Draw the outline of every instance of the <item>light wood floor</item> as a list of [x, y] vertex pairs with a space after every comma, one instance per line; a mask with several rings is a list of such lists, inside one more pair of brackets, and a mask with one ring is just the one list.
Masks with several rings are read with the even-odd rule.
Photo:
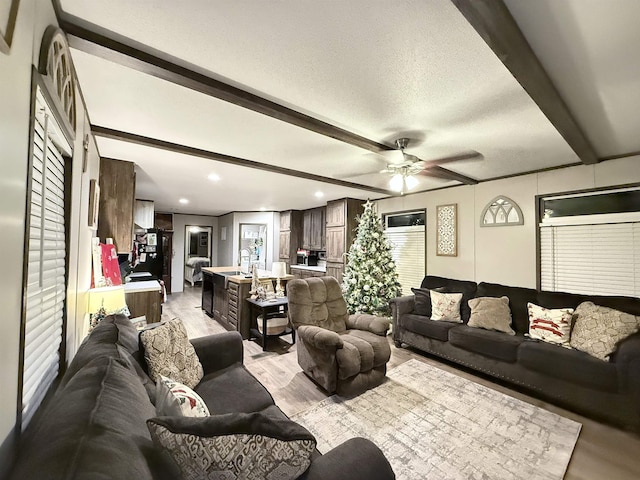
[[[572, 419], [582, 424], [582, 429], [569, 466], [565, 479], [570, 480], [640, 480], [640, 436], [605, 425], [469, 373], [409, 349], [397, 349], [390, 340], [392, 353], [388, 369], [393, 368], [412, 358], [438, 367], [545, 409]], [[289, 336], [269, 340], [268, 352], [263, 352], [257, 341], [244, 341], [244, 361], [247, 368], [271, 393], [279, 407], [289, 416], [312, 406], [328, 396], [318, 386], [304, 375], [297, 362], [295, 345], [291, 346]], [[184, 292], [171, 294], [163, 307], [162, 321], [179, 317], [184, 323], [191, 338], [224, 332], [224, 328], [204, 313], [200, 307], [201, 289], [199, 285], [192, 287], [186, 284]]]

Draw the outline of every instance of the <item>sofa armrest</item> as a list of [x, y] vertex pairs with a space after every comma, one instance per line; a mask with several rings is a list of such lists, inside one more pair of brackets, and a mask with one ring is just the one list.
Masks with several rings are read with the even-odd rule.
[[365, 330], [380, 336], [385, 336], [389, 327], [390, 321], [386, 318], [368, 314], [352, 314], [347, 318], [346, 323], [347, 328], [350, 329]]
[[406, 295], [408, 296], [397, 297], [390, 300], [390, 304], [392, 312], [393, 331], [395, 335], [401, 325], [401, 319], [402, 315], [410, 313], [413, 311], [415, 304], [415, 295]]
[[626, 391], [632, 392], [636, 395], [640, 396], [640, 332], [626, 339], [620, 343], [615, 354], [615, 362], [620, 374], [619, 376], [622, 388]]
[[305, 325], [298, 327], [297, 332], [301, 339], [303, 339], [305, 343], [310, 345], [320, 350], [333, 351], [343, 347], [343, 341], [337, 333], [333, 331], [319, 327], [310, 325]]
[[202, 365], [205, 374], [223, 369], [237, 363], [243, 363], [243, 348], [242, 337], [240, 333], [231, 331], [219, 334], [215, 334], [192, 339], [190, 340]]
[[388, 461], [380, 449], [373, 443], [366, 439], [357, 437], [349, 440], [337, 446], [323, 455], [313, 460], [309, 468], [299, 479], [304, 480], [324, 480], [328, 479], [337, 480], [388, 480], [395, 479], [395, 475]]

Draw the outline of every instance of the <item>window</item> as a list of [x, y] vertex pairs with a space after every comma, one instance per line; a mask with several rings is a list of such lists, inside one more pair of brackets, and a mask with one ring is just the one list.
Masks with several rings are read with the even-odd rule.
[[22, 377], [22, 429], [26, 427], [59, 372], [60, 358], [60, 348], [63, 336], [63, 318], [66, 283], [65, 175], [65, 160], [62, 154], [69, 155], [71, 151], [69, 144], [62, 133], [41, 89], [37, 86], [36, 93], [31, 166], [29, 175], [30, 195], [27, 217], [27, 246], [26, 294], [23, 301], [24, 333], [24, 343]]
[[420, 286], [425, 274], [425, 210], [421, 211], [385, 215], [385, 234], [391, 246], [393, 260], [396, 264], [403, 295], [412, 295], [411, 288]]
[[634, 188], [591, 193], [541, 198], [540, 203], [539, 244], [540, 260], [540, 286], [542, 290], [587, 294], [640, 296], [640, 189]]

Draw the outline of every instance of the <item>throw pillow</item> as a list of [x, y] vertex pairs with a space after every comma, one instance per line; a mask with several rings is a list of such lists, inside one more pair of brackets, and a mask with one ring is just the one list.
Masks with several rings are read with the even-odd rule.
[[[431, 317], [432, 313], [432, 307], [430, 293], [431, 289], [423, 288], [410, 288], [414, 294], [414, 306], [413, 313], [419, 315]], [[445, 288], [443, 287], [432, 289], [439, 292], [445, 292]]]
[[202, 366], [196, 354], [194, 347], [189, 341], [185, 327], [179, 319], [174, 319], [153, 329], [143, 331], [140, 336], [145, 351], [144, 356], [148, 366], [150, 376], [156, 383], [162, 374], [191, 388], [196, 386], [204, 375]]
[[468, 302], [471, 312], [470, 318], [467, 325], [471, 327], [493, 330], [506, 333], [510, 335], [515, 335], [515, 331], [511, 327], [512, 320], [508, 297], [503, 296], [499, 298], [491, 297], [479, 297], [470, 299]]
[[156, 384], [156, 414], [159, 416], [175, 416], [198, 417], [205, 417], [210, 415], [208, 408], [202, 398], [190, 388], [167, 377], [161, 375]]
[[432, 312], [431, 319], [462, 323], [460, 312], [460, 306], [463, 294], [461, 293], [441, 293], [434, 290], [431, 290], [430, 294], [432, 306]]
[[583, 302], [575, 310], [576, 319], [570, 339], [571, 347], [585, 352], [599, 359], [608, 360], [610, 355], [615, 351], [618, 343], [639, 330], [640, 326], [640, 318], [611, 308], [596, 305], [592, 302]]
[[236, 413], [210, 416], [205, 418], [171, 417], [153, 418], [146, 421], [154, 443], [170, 455], [179, 467], [185, 480], [200, 480], [206, 478], [253, 478], [289, 480], [297, 478], [309, 467], [316, 444], [314, 436], [300, 425], [287, 419], [274, 418], [261, 412], [254, 413]]
[[548, 309], [528, 302], [527, 305], [529, 320], [529, 337], [547, 342], [569, 347], [570, 333], [574, 309], [570, 308]]

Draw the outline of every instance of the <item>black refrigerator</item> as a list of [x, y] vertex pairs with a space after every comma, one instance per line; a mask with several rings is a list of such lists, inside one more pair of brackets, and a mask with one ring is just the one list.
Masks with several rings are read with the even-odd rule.
[[134, 265], [133, 272], [137, 273], [148, 272], [153, 278], [147, 276], [144, 280], [151, 279], [156, 279], [161, 280], [163, 275], [164, 256], [163, 255], [163, 243], [161, 239], [161, 230], [157, 229], [148, 229], [143, 233], [136, 233], [134, 242], [133, 255], [133, 263]]

